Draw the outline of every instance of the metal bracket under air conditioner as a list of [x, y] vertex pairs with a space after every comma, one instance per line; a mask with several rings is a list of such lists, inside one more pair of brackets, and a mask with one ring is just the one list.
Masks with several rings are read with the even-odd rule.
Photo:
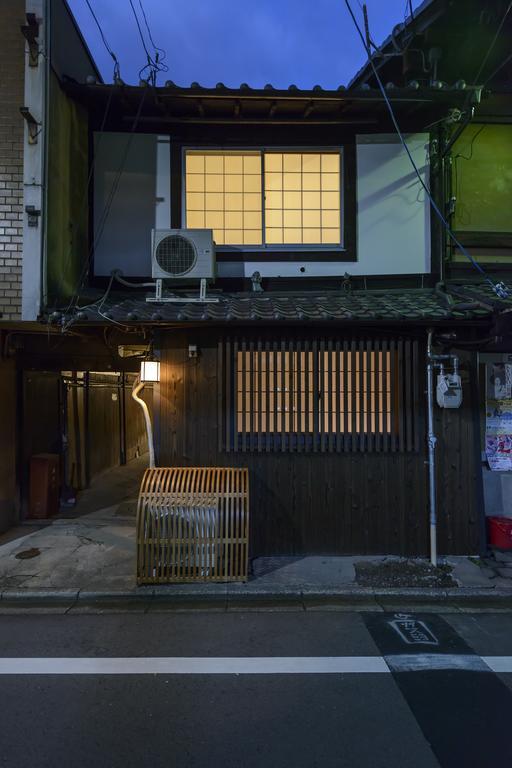
[[146, 297], [146, 302], [161, 303], [219, 303], [219, 297], [211, 297], [207, 296], [207, 281], [204, 277], [200, 281], [200, 286], [199, 297], [188, 297], [164, 296], [162, 290], [163, 279], [159, 278], [155, 280], [155, 297]]

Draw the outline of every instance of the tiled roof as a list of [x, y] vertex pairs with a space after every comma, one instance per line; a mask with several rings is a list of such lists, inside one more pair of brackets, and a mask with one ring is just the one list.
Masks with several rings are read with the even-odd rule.
[[140, 294], [118, 297], [114, 295], [102, 303], [98, 302], [72, 315], [52, 314], [49, 321], [68, 324], [116, 322], [141, 324], [148, 323], [216, 323], [259, 322], [263, 323], [294, 322], [300, 323], [321, 322], [373, 322], [377, 321], [404, 322], [483, 319], [490, 316], [494, 309], [512, 307], [512, 303], [495, 301], [491, 293], [483, 293], [479, 286], [477, 290], [462, 288], [451, 303], [433, 289], [370, 291], [340, 291], [277, 293], [209, 293], [210, 297], [215, 297], [219, 300], [208, 304], [185, 300], [196, 295], [191, 292], [179, 294], [181, 300], [158, 303], [148, 302]]

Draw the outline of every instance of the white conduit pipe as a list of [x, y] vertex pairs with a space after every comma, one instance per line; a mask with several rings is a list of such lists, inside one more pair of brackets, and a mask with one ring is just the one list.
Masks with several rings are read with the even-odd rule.
[[140, 377], [136, 377], [132, 390], [132, 398], [139, 404], [143, 411], [145, 420], [148, 441], [149, 457], [149, 468], [155, 468], [155, 460], [152, 425], [148, 407], [145, 401], [137, 395], [143, 390], [145, 383], [140, 381]]
[[432, 566], [437, 566], [437, 524], [436, 505], [435, 450], [437, 440], [434, 431], [434, 389], [433, 384], [434, 364], [432, 358], [432, 341], [433, 333], [431, 329], [428, 331], [427, 354], [427, 402], [428, 424], [427, 440], [428, 446], [429, 487], [430, 525], [430, 558]]

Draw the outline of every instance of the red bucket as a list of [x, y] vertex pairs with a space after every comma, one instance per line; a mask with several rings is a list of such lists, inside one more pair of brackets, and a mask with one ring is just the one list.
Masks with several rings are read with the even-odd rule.
[[512, 549], [512, 518], [498, 517], [489, 516], [491, 517], [487, 517], [488, 535], [488, 543], [490, 547], [506, 550]]

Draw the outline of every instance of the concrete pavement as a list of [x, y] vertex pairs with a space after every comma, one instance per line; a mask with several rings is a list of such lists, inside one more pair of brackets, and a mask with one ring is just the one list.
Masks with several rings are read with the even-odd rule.
[[200, 583], [137, 587], [135, 576], [135, 531], [134, 518], [111, 509], [96, 511], [76, 519], [60, 519], [45, 527], [34, 530], [27, 526], [25, 535], [0, 545], [0, 586], [1, 602], [59, 600], [69, 606], [79, 602], [127, 600], [212, 601], [221, 606], [246, 600], [278, 600], [296, 604], [333, 599], [345, 602], [375, 603], [384, 600], [435, 602], [441, 600], [449, 602], [462, 602], [470, 600], [512, 602], [512, 580], [499, 576], [483, 562], [475, 558], [455, 557], [446, 559], [447, 564], [452, 567], [453, 586], [438, 588], [420, 584], [413, 587], [360, 586], [357, 581], [355, 564], [360, 562], [380, 564], [399, 562], [398, 558], [370, 557], [304, 557], [258, 558], [252, 564], [252, 575], [247, 583]]

